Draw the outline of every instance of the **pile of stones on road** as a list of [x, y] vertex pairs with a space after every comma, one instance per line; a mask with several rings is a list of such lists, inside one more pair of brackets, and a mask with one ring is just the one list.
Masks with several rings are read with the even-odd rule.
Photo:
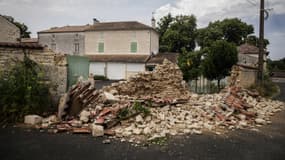
[[238, 87], [238, 71], [234, 66], [228, 87], [218, 94], [211, 94], [201, 95], [190, 93], [188, 89], [187, 84], [183, 81], [181, 72], [177, 65], [165, 60], [162, 64], [157, 66], [153, 72], [146, 72], [140, 73], [130, 78], [126, 81], [122, 81], [103, 88], [102, 90], [96, 90], [93, 81], [80, 82], [76, 85], [65, 95], [60, 100], [58, 115], [54, 115], [43, 119], [37, 116], [33, 117], [27, 117], [26, 123], [35, 124], [40, 128], [54, 133], [61, 132], [84, 133], [99, 136], [108, 135], [112, 137], [119, 138], [123, 141], [127, 141], [139, 143], [154, 139], [171, 135], [198, 134], [208, 131], [220, 134], [228, 129], [251, 128], [271, 123], [270, 118], [275, 113], [284, 109], [284, 103], [260, 97], [257, 93]]

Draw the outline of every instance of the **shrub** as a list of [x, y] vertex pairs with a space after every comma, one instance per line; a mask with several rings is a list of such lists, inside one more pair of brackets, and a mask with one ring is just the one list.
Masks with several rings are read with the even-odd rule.
[[278, 89], [279, 89], [277, 85], [271, 81], [272, 80], [267, 77], [264, 77], [264, 83], [263, 81], [262, 85], [255, 84], [248, 88], [251, 90], [257, 90], [261, 96], [266, 97], [271, 97], [278, 93]]
[[0, 123], [7, 123], [16, 122], [22, 119], [24, 115], [29, 114], [40, 114], [46, 111], [51, 106], [48, 86], [42, 80], [44, 75], [39, 65], [30, 59], [25, 55], [23, 61], [16, 61], [16, 64], [7, 71], [0, 73]]

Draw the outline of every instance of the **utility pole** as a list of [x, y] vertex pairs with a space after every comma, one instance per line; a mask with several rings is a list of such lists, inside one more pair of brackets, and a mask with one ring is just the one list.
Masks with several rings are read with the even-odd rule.
[[258, 60], [259, 58], [258, 63], [258, 84], [262, 84], [263, 80], [263, 69], [264, 69], [263, 65], [264, 61], [264, 11], [265, 13], [264, 4], [264, 0], [260, 0], [260, 18], [259, 35], [259, 55]]

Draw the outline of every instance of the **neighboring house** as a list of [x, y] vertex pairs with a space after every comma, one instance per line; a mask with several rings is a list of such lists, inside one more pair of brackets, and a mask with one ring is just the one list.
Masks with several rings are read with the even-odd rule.
[[147, 61], [146, 66], [146, 70], [151, 71], [155, 68], [156, 65], [161, 64], [163, 63], [164, 59], [167, 59], [173, 63], [178, 63], [178, 59], [179, 53], [158, 53], [158, 54], [151, 56], [151, 58]]
[[89, 56], [90, 61], [90, 65], [89, 72], [95, 75], [102, 75], [108, 78], [109, 79], [113, 79], [117, 80], [122, 79], [126, 79], [130, 76], [142, 71], [145, 71], [145, 64], [149, 58], [151, 56], [147, 55], [129, 55], [125, 54], [127, 55], [97, 55]]
[[23, 44], [38, 44], [38, 38], [21, 38], [20, 42]]
[[14, 24], [8, 20], [4, 17], [0, 15], [0, 42], [16, 43], [19, 42], [20, 38], [20, 28], [19, 28]]
[[40, 44], [47, 47], [53, 51], [57, 53], [67, 54], [74, 55], [84, 55], [85, 51], [85, 46], [84, 48], [85, 42], [85, 37], [84, 32], [89, 26], [90, 25], [85, 25], [83, 26], [74, 26], [54, 27], [50, 28], [50, 29], [38, 32], [38, 40], [39, 44]]
[[154, 28], [135, 21], [119, 22], [106, 22], [102, 23], [94, 19], [93, 25], [77, 26], [54, 27], [48, 30], [38, 32], [39, 43], [58, 53], [61, 53], [75, 55], [84, 55], [90, 58], [90, 67], [89, 72], [95, 75], [103, 75], [110, 79], [125, 79], [131, 75], [145, 70], [146, 69], [145, 65], [148, 59], [154, 54], [158, 54], [159, 44], [159, 35]]
[[[258, 66], [259, 48], [255, 46], [246, 43], [241, 45], [238, 48], [238, 52], [239, 62], [237, 63], [243, 63], [241, 64], [247, 65], [253, 67], [258, 67]], [[266, 70], [266, 63], [267, 57], [269, 53], [265, 49], [265, 53], [263, 58], [264, 60], [264, 70]]]
[[100, 23], [96, 23], [85, 31], [85, 54], [89, 56], [91, 60], [90, 63], [90, 73], [97, 75], [104, 75], [110, 79], [125, 79], [129, 77], [129, 76], [138, 72], [145, 71], [145, 63], [152, 54], [157, 54], [159, 47], [159, 36], [156, 30], [151, 27], [135, 21], [129, 22], [118, 22]]
[[[249, 87], [254, 84], [256, 83], [257, 79], [258, 66], [258, 62], [259, 48], [256, 48], [258, 47], [245, 43], [247, 44], [242, 44], [242, 45], [238, 47], [238, 65], [240, 69], [240, 74], [238, 78], [239, 80], [240, 78], [240, 85], [243, 87]], [[264, 71], [266, 71], [266, 62], [267, 56], [269, 52], [265, 52], [264, 57]]]

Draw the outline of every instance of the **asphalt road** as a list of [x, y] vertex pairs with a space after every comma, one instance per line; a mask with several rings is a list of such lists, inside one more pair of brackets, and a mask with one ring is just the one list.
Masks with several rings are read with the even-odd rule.
[[[130, 159], [155, 160], [165, 160], [170, 159], [177, 160], [181, 159], [194, 160], [261, 160], [285, 160], [285, 111], [282, 111], [273, 117], [273, 124], [261, 127], [259, 132], [247, 130], [239, 130], [231, 132], [225, 135], [218, 135], [208, 134], [177, 137], [171, 139], [166, 146], [153, 145], [149, 147], [135, 147], [128, 143], [112, 140], [110, 144], [101, 144], [105, 137], [99, 138], [94, 138], [88, 135], [57, 134], [43, 133], [27, 129], [19, 128], [11, 128], [0, 129], [0, 160], [32, 159], [49, 160], [57, 159], [62, 160], [85, 159], [96, 159], [101, 160], [118, 159], [132, 160]], [[285, 101], [285, 83], [279, 83], [281, 90], [281, 94], [276, 98]]]

